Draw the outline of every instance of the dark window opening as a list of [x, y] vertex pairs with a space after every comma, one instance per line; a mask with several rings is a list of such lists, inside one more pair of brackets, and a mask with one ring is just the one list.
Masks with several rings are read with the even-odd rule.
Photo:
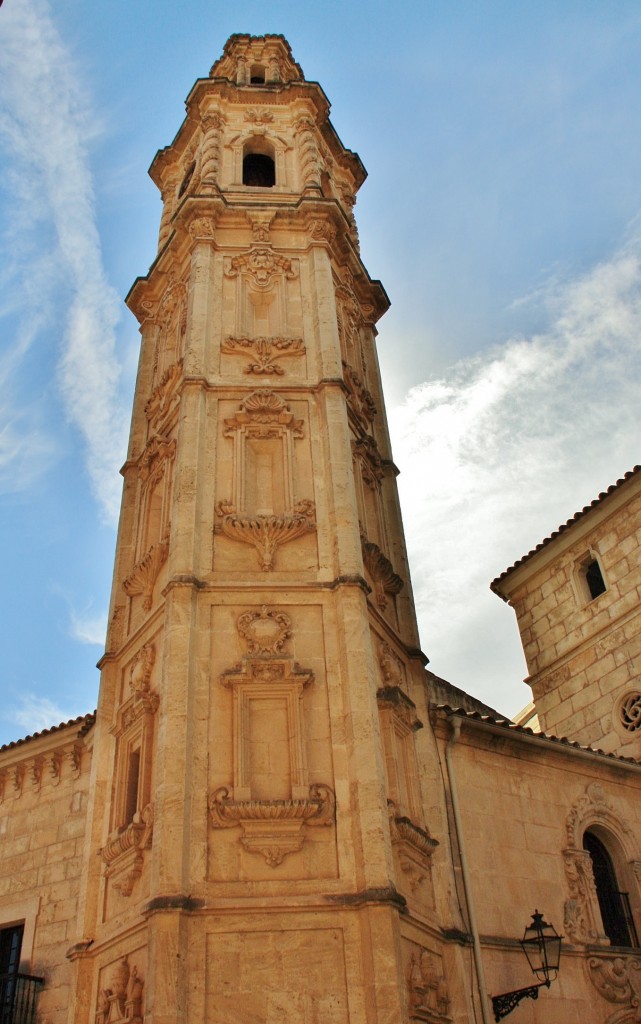
[[138, 809], [138, 794], [140, 771], [140, 750], [137, 749], [130, 752], [129, 757], [127, 779], [126, 799], [125, 810], [125, 825], [131, 824]]
[[586, 565], [584, 572], [585, 578], [591, 598], [593, 599], [605, 592], [606, 587], [599, 563], [595, 558]]
[[183, 180], [180, 187], [178, 195], [180, 199], [187, 189], [195, 170], [196, 165], [194, 161], [187, 171]]
[[586, 831], [583, 838], [583, 847], [590, 855], [597, 894], [604, 930], [612, 945], [626, 947], [639, 947], [635, 927], [631, 912], [628, 894], [620, 891], [612, 861], [605, 847], [595, 834]]
[[263, 67], [257, 66], [252, 66], [250, 73], [250, 84], [265, 84], [265, 71]]
[[243, 160], [243, 184], [252, 187], [273, 187], [275, 184], [275, 165], [273, 159], [265, 154], [255, 153], [248, 153]]
[[24, 928], [23, 923], [0, 930], [0, 1024], [12, 1024], [14, 1017], [14, 1012], [17, 992], [20, 957]]

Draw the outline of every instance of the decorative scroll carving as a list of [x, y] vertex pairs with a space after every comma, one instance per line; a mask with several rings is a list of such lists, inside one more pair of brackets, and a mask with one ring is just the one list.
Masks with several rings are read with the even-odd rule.
[[49, 760], [49, 771], [53, 786], [60, 783], [62, 775], [63, 755], [63, 751], [54, 751]]
[[175, 438], [169, 439], [163, 435], [157, 434], [148, 441], [138, 461], [138, 473], [142, 483], [152, 486], [162, 475], [164, 471], [164, 460], [175, 458], [176, 442]]
[[42, 755], [33, 759], [31, 763], [31, 785], [34, 790], [39, 791], [42, 783], [45, 761], [45, 759]]
[[189, 222], [188, 230], [191, 237], [195, 240], [212, 240], [215, 234], [215, 218], [210, 216], [202, 216], [198, 217], [193, 217]]
[[397, 805], [393, 800], [388, 800], [388, 810], [391, 840], [393, 853], [412, 893], [418, 894], [427, 880], [431, 881], [431, 857], [439, 842], [432, 838], [427, 830], [418, 826], [408, 817], [400, 813]]
[[132, 571], [123, 583], [123, 588], [130, 598], [141, 593], [144, 597], [143, 608], [147, 612], [151, 609], [153, 598], [153, 589], [161, 569], [168, 557], [169, 545], [169, 538], [165, 537], [164, 539], [153, 545], [145, 555], [134, 567]]
[[226, 264], [225, 269], [226, 276], [233, 277], [240, 273], [248, 274], [252, 279], [254, 286], [260, 289], [267, 289], [271, 284], [272, 278], [277, 274], [282, 274], [289, 279], [295, 278], [296, 274], [291, 261], [267, 248], [255, 247], [249, 252], [229, 259]]
[[94, 1024], [142, 1024], [143, 1016], [143, 1001], [144, 979], [135, 965], [130, 969], [128, 957], [126, 956], [111, 969], [108, 987], [99, 989]]
[[568, 846], [563, 852], [570, 898], [566, 901], [564, 911], [564, 928], [570, 941], [578, 943], [607, 942], [599, 926], [600, 917], [591, 859], [589, 853], [583, 849], [583, 836], [586, 829], [596, 824], [602, 826], [615, 835], [632, 862], [631, 851], [636, 849], [634, 834], [615, 812], [600, 783], [594, 782], [587, 786], [584, 794], [574, 803], [566, 821], [566, 834]]
[[324, 241], [332, 245], [338, 234], [338, 230], [335, 224], [328, 218], [315, 218], [309, 221], [308, 226], [311, 236], [315, 240]]
[[247, 363], [244, 370], [245, 374], [270, 375], [283, 375], [286, 370], [273, 360], [277, 357], [298, 356], [304, 354], [306, 350], [302, 338], [259, 337], [253, 338], [227, 336], [222, 345], [222, 352], [226, 354], [238, 354], [253, 351], [254, 360]]
[[261, 110], [256, 108], [252, 108], [245, 111], [244, 116], [245, 121], [252, 124], [261, 125], [271, 124], [275, 118], [272, 112], [268, 110]]
[[216, 505], [216, 514], [221, 517], [220, 530], [230, 539], [254, 546], [257, 553], [261, 571], [273, 571], [276, 550], [282, 544], [296, 539], [316, 530], [315, 504], [307, 499], [296, 503], [290, 513], [269, 516], [261, 515], [249, 516], [240, 514], [230, 502], [222, 501]]
[[383, 463], [375, 440], [368, 434], [352, 442], [352, 448], [355, 459], [360, 463], [362, 480], [373, 490], [377, 490], [384, 476]]
[[616, 1010], [605, 1020], [603, 1024], [638, 1024], [641, 1019], [641, 960], [638, 956], [614, 957], [595, 956], [588, 959], [588, 973], [592, 983], [602, 997], [610, 1003], [619, 1004], [620, 1008]]
[[143, 646], [136, 654], [130, 666], [130, 679], [129, 683], [131, 692], [136, 695], [140, 695], [144, 693], [148, 693], [150, 688], [150, 679], [155, 661], [155, 647], [151, 642]]
[[209, 801], [210, 817], [214, 828], [231, 828], [239, 825], [243, 828], [242, 844], [249, 853], [261, 853], [269, 867], [277, 867], [289, 853], [299, 852], [303, 845], [306, 827], [332, 825], [335, 815], [335, 802], [333, 792], [329, 787], [319, 784], [310, 786], [308, 799], [236, 801], [230, 798], [228, 788], [221, 787], [211, 794]]
[[343, 371], [345, 384], [347, 388], [349, 405], [359, 423], [366, 429], [374, 420], [377, 410], [371, 394], [367, 389], [358, 375], [350, 365], [343, 361]]
[[253, 610], [242, 614], [237, 621], [237, 628], [240, 635], [247, 643], [248, 655], [278, 655], [282, 653], [285, 643], [292, 635], [292, 626], [291, 619], [285, 613], [275, 610], [268, 610], [264, 604], [259, 610]]
[[114, 877], [113, 886], [124, 896], [130, 895], [137, 880], [141, 876], [144, 862], [143, 852], [151, 846], [153, 831], [153, 804], [150, 803], [143, 808], [125, 828], [110, 839], [100, 852], [106, 866], [105, 877]]
[[72, 775], [73, 778], [77, 780], [80, 776], [82, 764], [82, 745], [79, 743], [75, 743], [67, 753], [68, 760]]
[[309, 117], [301, 117], [295, 125], [295, 134], [299, 141], [301, 174], [304, 189], [312, 188], [320, 191], [321, 185], [320, 179], [322, 164], [316, 141], [315, 126], [313, 120]]
[[588, 852], [583, 850], [564, 850], [564, 861], [570, 897], [564, 904], [564, 931], [570, 941], [578, 943], [593, 943], [597, 941], [598, 935], [593, 910], [598, 905], [591, 858]]
[[381, 611], [385, 611], [387, 604], [387, 596], [396, 596], [404, 586], [403, 580], [394, 571], [392, 564], [377, 545], [367, 540], [362, 540], [362, 550], [365, 567], [374, 582], [374, 586], [376, 602]]
[[224, 126], [224, 119], [218, 112], [209, 112], [204, 114], [202, 119], [203, 133], [201, 152], [201, 186], [204, 193], [210, 192], [216, 189], [219, 164], [221, 133]]
[[448, 987], [444, 976], [439, 968], [436, 957], [427, 950], [416, 948], [411, 957], [408, 972], [409, 1016], [411, 1021], [426, 1022], [426, 1024], [445, 1024], [451, 1020], [449, 1013], [450, 1001]]
[[272, 436], [268, 430], [259, 428], [255, 429], [257, 425], [272, 424], [289, 428], [295, 438], [299, 439], [303, 437], [303, 421], [295, 419], [289, 407], [277, 394], [270, 390], [262, 390], [253, 393], [242, 401], [240, 408], [234, 417], [225, 419], [224, 437], [233, 437], [236, 430], [250, 425], [252, 437], [267, 437]]
[[404, 673], [402, 664], [387, 642], [381, 640], [378, 646], [378, 659], [383, 679], [387, 686], [398, 687], [404, 682]]

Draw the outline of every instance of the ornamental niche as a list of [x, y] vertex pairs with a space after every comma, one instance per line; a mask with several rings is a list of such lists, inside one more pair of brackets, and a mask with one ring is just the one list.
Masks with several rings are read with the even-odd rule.
[[266, 390], [254, 393], [244, 400], [235, 416], [225, 420], [224, 436], [233, 441], [233, 479], [235, 486], [234, 498], [218, 501], [215, 511], [220, 521], [216, 529], [230, 539], [254, 547], [261, 571], [271, 571], [275, 566], [275, 558], [278, 547], [316, 530], [315, 507], [310, 499], [296, 499], [294, 492], [294, 442], [303, 437], [303, 421], [295, 418], [288, 405], [274, 392]]
[[302, 702], [304, 690], [315, 682], [313, 674], [301, 668], [284, 650], [292, 632], [292, 621], [284, 612], [264, 606], [243, 613], [237, 620], [237, 629], [248, 650], [239, 665], [223, 673], [220, 684], [231, 691], [233, 706], [233, 765], [231, 785], [219, 786], [209, 796], [210, 822], [215, 829], [242, 828], [241, 844], [247, 852], [262, 855], [269, 867], [277, 868], [287, 856], [302, 849], [308, 827], [329, 826], [334, 822], [335, 805], [333, 791], [322, 783], [309, 784]]
[[146, 852], [151, 846], [153, 835], [152, 776], [154, 720], [159, 704], [158, 694], [151, 688], [151, 679], [156, 657], [155, 646], [148, 642], [137, 652], [129, 666], [129, 695], [119, 707], [112, 731], [116, 739], [115, 790], [111, 821], [111, 830], [107, 842], [100, 852], [105, 866], [104, 875], [122, 896], [129, 896], [142, 873]]

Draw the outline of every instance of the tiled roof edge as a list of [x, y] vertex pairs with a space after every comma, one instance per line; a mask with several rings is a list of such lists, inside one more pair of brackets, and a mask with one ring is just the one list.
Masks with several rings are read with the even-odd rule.
[[0, 748], [0, 753], [14, 749], [17, 747], [42, 737], [47, 736], [70, 727], [75, 726], [79, 727], [78, 733], [79, 737], [85, 736], [95, 722], [96, 712], [89, 713], [32, 734], [14, 741], [4, 744]]
[[545, 547], [561, 534], [602, 504], [605, 499], [615, 492], [628, 481], [641, 472], [641, 465], [635, 465], [631, 470], [627, 472], [619, 479], [596, 497], [590, 504], [585, 506], [543, 540], [527, 553], [507, 568], [490, 583], [490, 589], [504, 600], [507, 600], [499, 589], [499, 584], [516, 569], [525, 563], [538, 552]]
[[509, 719], [496, 719], [478, 712], [469, 712], [463, 708], [454, 708], [445, 704], [433, 704], [431, 709], [445, 713], [448, 717], [457, 716], [467, 720], [502, 729], [509, 733], [556, 745], [566, 749], [578, 751], [582, 753], [605, 759], [618, 765], [627, 765], [641, 769], [641, 761], [635, 758], [609, 753], [597, 748], [593, 748], [570, 740], [566, 737], [559, 737], [541, 732], [536, 732], [530, 727], [518, 725]]

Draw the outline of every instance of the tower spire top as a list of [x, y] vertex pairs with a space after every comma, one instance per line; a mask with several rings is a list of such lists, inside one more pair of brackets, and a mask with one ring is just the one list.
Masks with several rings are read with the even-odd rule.
[[304, 75], [300, 66], [293, 58], [290, 46], [285, 37], [279, 34], [268, 34], [260, 36], [245, 34], [234, 34], [227, 40], [221, 58], [215, 62], [210, 71], [210, 78], [223, 78], [234, 81], [239, 85], [258, 85], [304, 81]]

